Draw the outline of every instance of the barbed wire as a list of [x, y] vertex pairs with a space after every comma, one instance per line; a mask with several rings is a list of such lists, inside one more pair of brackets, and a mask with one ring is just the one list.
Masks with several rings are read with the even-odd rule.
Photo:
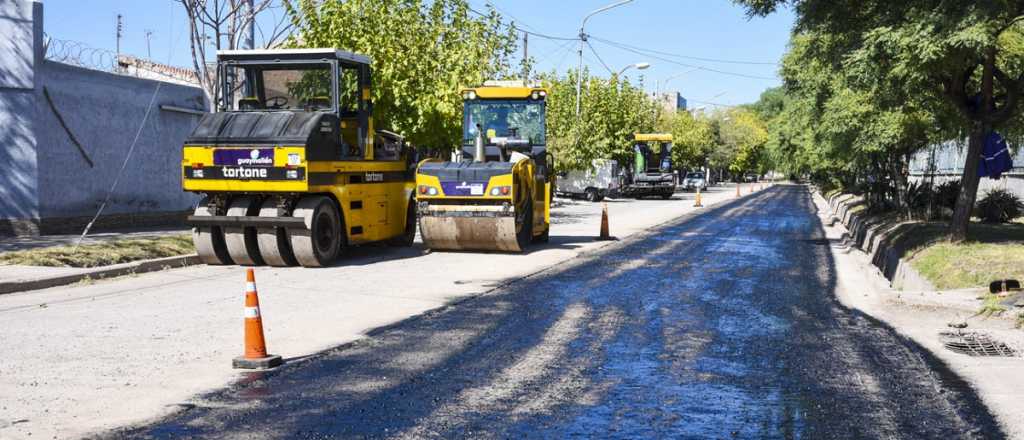
[[44, 33], [44, 57], [48, 60], [106, 72], [118, 72], [120, 68], [118, 62], [118, 53], [109, 50], [91, 47], [81, 42], [69, 40], [56, 39]]
[[198, 87], [199, 83], [193, 69], [166, 65], [149, 60], [122, 53], [122, 55], [110, 50], [91, 47], [82, 42], [52, 38], [44, 33], [44, 56], [46, 60], [109, 73], [146, 79], [182, 83]]

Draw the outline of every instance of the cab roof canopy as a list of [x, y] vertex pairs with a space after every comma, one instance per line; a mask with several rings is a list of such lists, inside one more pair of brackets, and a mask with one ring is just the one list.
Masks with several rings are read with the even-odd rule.
[[649, 134], [641, 133], [634, 134], [635, 141], [662, 142], [672, 142], [673, 140], [672, 134], [668, 133], [651, 133]]
[[371, 59], [364, 55], [331, 48], [316, 48], [314, 49], [273, 49], [251, 50], [223, 50], [217, 51], [218, 61], [262, 61], [273, 62], [331, 60], [337, 60], [347, 64], [371, 65]]

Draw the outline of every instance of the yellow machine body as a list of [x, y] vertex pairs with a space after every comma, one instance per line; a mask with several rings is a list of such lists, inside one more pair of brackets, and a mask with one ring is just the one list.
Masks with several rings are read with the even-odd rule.
[[182, 148], [182, 190], [206, 195], [189, 220], [200, 259], [210, 264], [254, 264], [326, 266], [347, 246], [386, 240], [411, 246], [415, 231], [413, 152], [400, 135], [373, 128], [369, 59], [361, 55], [330, 49], [218, 51], [218, 80], [223, 81], [222, 90], [239, 90], [233, 95], [220, 97], [217, 112], [204, 115]]
[[[444, 250], [473, 250], [521, 252], [529, 242], [547, 241], [549, 235], [551, 196], [554, 183], [553, 163], [544, 145], [544, 101], [548, 91], [536, 86], [486, 86], [463, 89], [465, 126], [476, 123], [474, 115], [484, 120], [492, 120], [493, 126], [483, 122], [476, 129], [485, 158], [476, 158], [476, 145], [467, 146], [465, 142], [457, 151], [455, 161], [428, 159], [419, 164], [416, 176], [416, 193], [419, 215], [420, 234], [427, 248]], [[530, 133], [520, 134], [517, 126], [510, 130], [508, 120], [502, 120], [501, 114], [533, 128]], [[476, 131], [468, 127], [464, 127], [464, 140]]]

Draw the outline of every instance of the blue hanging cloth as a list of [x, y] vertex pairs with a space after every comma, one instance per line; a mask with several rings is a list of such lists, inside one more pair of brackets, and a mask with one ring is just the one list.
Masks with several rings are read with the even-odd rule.
[[1001, 135], [993, 131], [986, 138], [980, 159], [978, 172], [980, 177], [984, 177], [988, 176], [992, 179], [999, 179], [1002, 173], [1009, 171], [1013, 168], [1013, 162], [1006, 142]]

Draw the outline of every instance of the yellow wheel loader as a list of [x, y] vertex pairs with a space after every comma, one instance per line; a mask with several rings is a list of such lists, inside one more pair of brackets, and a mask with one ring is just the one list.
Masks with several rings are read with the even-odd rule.
[[218, 51], [217, 76], [219, 91], [216, 112], [204, 115], [183, 146], [182, 173], [183, 190], [206, 195], [186, 221], [193, 226], [193, 240], [200, 258], [207, 264], [225, 264], [322, 267], [330, 264], [346, 246], [383, 241], [410, 246], [415, 236], [414, 155], [401, 136], [384, 130], [374, 131], [370, 97], [371, 77], [370, 60], [365, 56], [332, 49]]
[[427, 158], [419, 164], [416, 177], [420, 232], [424, 243], [430, 249], [446, 250], [521, 251], [531, 242], [546, 242], [549, 236], [551, 196], [554, 185], [553, 159], [546, 149], [545, 107], [548, 90], [514, 82], [488, 82], [482, 87], [463, 89], [463, 142], [453, 153], [452, 160], [447, 162]]

